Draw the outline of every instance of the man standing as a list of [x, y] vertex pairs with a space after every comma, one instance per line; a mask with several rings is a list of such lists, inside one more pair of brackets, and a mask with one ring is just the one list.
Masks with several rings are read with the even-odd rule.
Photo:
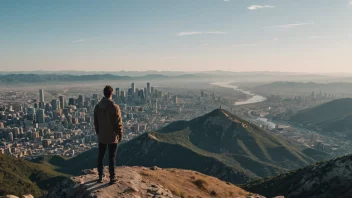
[[112, 101], [112, 95], [113, 91], [112, 87], [107, 85], [104, 89], [104, 98], [95, 106], [94, 113], [94, 123], [97, 136], [98, 134], [99, 146], [98, 165], [98, 169], [99, 177], [98, 182], [101, 183], [103, 182], [103, 161], [106, 149], [108, 146], [109, 154], [109, 166], [110, 180], [110, 184], [116, 183], [115, 172], [116, 155], [117, 145], [122, 139], [123, 128], [122, 123], [122, 119], [121, 112], [119, 106]]

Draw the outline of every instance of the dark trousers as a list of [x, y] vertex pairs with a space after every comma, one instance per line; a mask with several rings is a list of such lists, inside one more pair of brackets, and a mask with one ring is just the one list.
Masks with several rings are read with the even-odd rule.
[[117, 144], [105, 144], [99, 143], [99, 147], [98, 164], [98, 170], [99, 176], [102, 176], [103, 174], [103, 161], [106, 150], [107, 146], [108, 147], [109, 153], [109, 168], [110, 178], [114, 178], [115, 176], [115, 172], [116, 156]]

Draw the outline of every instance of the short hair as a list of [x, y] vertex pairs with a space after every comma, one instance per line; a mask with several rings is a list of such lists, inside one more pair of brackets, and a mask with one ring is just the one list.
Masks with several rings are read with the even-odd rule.
[[107, 85], [106, 85], [104, 89], [104, 96], [108, 98], [112, 95], [113, 91], [113, 88], [111, 86]]

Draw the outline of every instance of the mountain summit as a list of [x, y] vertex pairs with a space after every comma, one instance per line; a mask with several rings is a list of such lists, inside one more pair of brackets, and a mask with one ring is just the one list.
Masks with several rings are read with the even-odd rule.
[[[88, 198], [102, 197], [107, 198], [112, 197], [125, 198], [123, 197], [138, 198], [142, 197], [151, 198], [164, 198], [199, 197], [227, 197], [250, 198], [263, 198], [262, 196], [253, 194], [233, 185], [212, 177], [204, 175], [195, 171], [175, 169], [162, 169], [158, 167], [147, 168], [145, 167], [117, 167], [116, 169], [118, 182], [116, 184], [110, 185], [105, 181], [102, 183], [97, 183], [97, 169], [92, 169], [82, 170], [83, 174], [79, 176], [70, 178], [62, 182], [53, 189], [48, 195], [49, 198], [67, 198], [65, 197]], [[103, 173], [108, 174], [107, 166]]]

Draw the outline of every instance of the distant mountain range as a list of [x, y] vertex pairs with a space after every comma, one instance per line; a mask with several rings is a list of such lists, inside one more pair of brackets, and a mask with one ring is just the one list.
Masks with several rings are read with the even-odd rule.
[[7, 72], [0, 72], [0, 84], [30, 83], [40, 83], [44, 82], [48, 83], [65, 82], [93, 81], [104, 80], [161, 80], [184, 79], [219, 81], [252, 82], [268, 82], [284, 80], [289, 80], [287, 79], [305, 81], [315, 79], [315, 80], [324, 79], [337, 78], [322, 75], [312, 74], [287, 73], [273, 72], [241, 72], [219, 71], [189, 72], [165, 71], [126, 71], [112, 72], [96, 71], [92, 72], [78, 71], [43, 71], [39, 70], [37, 71], [29, 71]]
[[314, 74], [295, 73], [285, 72], [271, 72], [267, 71], [245, 72], [236, 72], [220, 70], [206, 71], [191, 72], [179, 71], [159, 71], [155, 70], [139, 71], [127, 71], [123, 70], [119, 71], [90, 71], [68, 70], [56, 71], [34, 70], [31, 71], [10, 71], [4, 72], [6, 71], [0, 72], [0, 73], [5, 75], [10, 74], [35, 74], [42, 75], [46, 74], [71, 75], [96, 75], [109, 74], [121, 76], [129, 76], [133, 77], [149, 75], [153, 74], [171, 76], [176, 76], [190, 74], [200, 74], [223, 75], [259, 75], [272, 76], [280, 74], [283, 75], [305, 75], [322, 76], [326, 75]]
[[9, 194], [20, 195], [31, 194], [35, 197], [38, 197], [46, 192], [51, 188], [55, 186], [57, 182], [66, 179], [66, 176], [53, 170], [53, 167], [45, 164], [39, 164], [30, 162], [23, 159], [19, 159], [5, 155], [0, 153], [0, 196]]
[[352, 139], [352, 98], [345, 98], [343, 99], [339, 99], [331, 101], [315, 107], [310, 108], [300, 111], [291, 117], [290, 121], [301, 125], [302, 126], [323, 132], [340, 133]]
[[70, 82], [93, 81], [100, 81], [105, 80], [103, 81], [122, 80], [154, 80], [169, 79], [167, 80], [174, 79], [180, 79], [195, 78], [197, 77], [190, 74], [181, 75], [177, 76], [168, 76], [157, 74], [153, 74], [142, 76], [133, 77], [127, 76], [120, 76], [109, 74], [103, 74], [81, 75], [57, 74], [8, 74], [0, 76], [0, 84], [5, 84], [28, 83], [37, 83], [66, 82]]
[[247, 190], [257, 193], [261, 193], [267, 197], [271, 197], [279, 195], [283, 195], [287, 198], [338, 198], [348, 198], [352, 197], [352, 155], [347, 156], [331, 160], [326, 162], [322, 162], [294, 171], [274, 177], [258, 180], [242, 186]]
[[[320, 160], [330, 158], [328, 154], [311, 149], [302, 149], [295, 145], [291, 144], [276, 136], [272, 135], [256, 126], [246, 121], [241, 119], [225, 110], [217, 109], [203, 116], [194, 119], [190, 121], [181, 121], [175, 122], [161, 129], [157, 132], [146, 133], [126, 143], [119, 145], [117, 159], [117, 165], [138, 166], [157, 166], [165, 168], [177, 168], [194, 170], [235, 184], [248, 182], [248, 181], [262, 177], [277, 175], [292, 169], [296, 169], [310, 164]], [[58, 171], [76, 175], [80, 170], [88, 168], [94, 168], [96, 165], [97, 149], [93, 149], [68, 160], [57, 157], [51, 158], [47, 161], [59, 168]]]

